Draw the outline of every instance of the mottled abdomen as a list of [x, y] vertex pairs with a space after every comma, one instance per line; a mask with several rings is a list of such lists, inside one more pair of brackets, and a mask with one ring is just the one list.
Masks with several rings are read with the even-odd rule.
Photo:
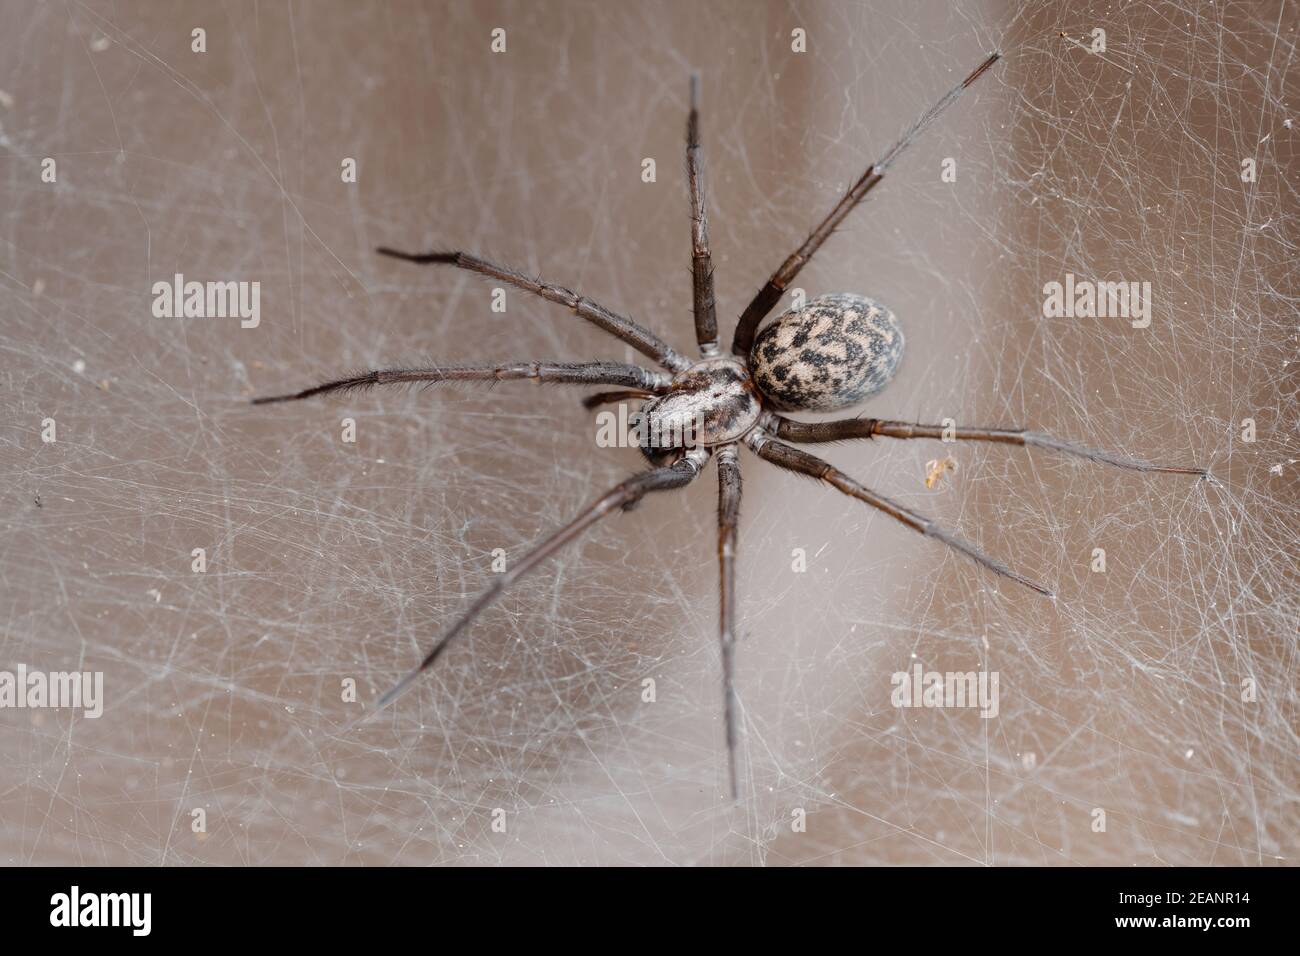
[[808, 302], [802, 309], [788, 311], [760, 332], [750, 355], [751, 373], [757, 386], [772, 405], [781, 410], [831, 411], [851, 406], [878, 392], [893, 376], [903, 353], [904, 337], [893, 312], [876, 302], [860, 295], [842, 293], [821, 296]]

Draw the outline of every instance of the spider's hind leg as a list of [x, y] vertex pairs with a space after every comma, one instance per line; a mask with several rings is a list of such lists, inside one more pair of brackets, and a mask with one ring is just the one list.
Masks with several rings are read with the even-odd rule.
[[954, 535], [924, 516], [867, 488], [846, 475], [827, 462], [790, 445], [777, 441], [759, 428], [746, 435], [746, 443], [758, 456], [786, 470], [807, 475], [873, 507], [925, 536], [933, 538], [961, 553], [997, 574], [1021, 584], [1045, 596], [1055, 597], [1050, 589], [1015, 571], [968, 542]]
[[849, 214], [883, 178], [887, 170], [901, 152], [944, 112], [961, 94], [1000, 59], [1001, 53], [991, 53], [959, 84], [942, 97], [919, 118], [885, 154], [869, 166], [798, 249], [791, 253], [755, 295], [738, 320], [732, 343], [732, 353], [743, 357], [750, 354], [759, 325], [780, 299], [789, 284], [825, 241], [834, 233]]
[[647, 494], [681, 488], [697, 477], [710, 455], [708, 449], [698, 448], [688, 452], [672, 465], [640, 472], [627, 479], [591, 503], [568, 523], [551, 534], [518, 559], [473, 601], [467, 610], [436, 640], [419, 665], [378, 699], [375, 710], [382, 709], [411, 687], [420, 676], [433, 665], [449, 644], [510, 586], [533, 570], [601, 518], [638, 501]]
[[779, 416], [773, 416], [776, 423], [774, 433], [776, 437], [790, 441], [808, 443], [828, 442], [880, 436], [902, 439], [929, 439], [981, 441], [1047, 449], [1099, 463], [1141, 472], [1195, 475], [1204, 478], [1210, 475], [1205, 468], [1156, 464], [1018, 428], [1000, 427], [963, 427], [903, 422], [869, 418], [854, 418], [812, 423], [796, 421]]

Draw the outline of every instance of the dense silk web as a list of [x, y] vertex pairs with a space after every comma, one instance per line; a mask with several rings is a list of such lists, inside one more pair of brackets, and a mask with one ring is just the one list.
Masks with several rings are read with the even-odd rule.
[[[469, 6], [252, 8], [217, 19], [200, 7], [37, 5], [0, 42], [0, 143], [5, 241], [0, 297], [7, 519], [0, 556], [5, 607], [0, 663], [106, 672], [105, 716], [0, 710], [0, 860], [28, 863], [1287, 863], [1296, 855], [1297, 385], [1296, 7], [1286, 4], [981, 5], [922, 13], [905, 4], [773, 6], [522, 5], [495, 16]], [[1059, 599], [1035, 601], [841, 497], [770, 469], [749, 468], [741, 524], [739, 686], [749, 787], [739, 808], [727, 802], [719, 709], [712, 481], [611, 520], [502, 600], [399, 708], [343, 733], [505, 560], [641, 463], [635, 449], [594, 449], [595, 421], [572, 394], [523, 384], [354, 395], [267, 418], [246, 399], [286, 381], [390, 364], [526, 358], [635, 360], [559, 308], [511, 296], [499, 315], [482, 280], [378, 264], [369, 250], [396, 237], [458, 243], [584, 292], [685, 346], [692, 337], [680, 131], [690, 69], [702, 70], [718, 318], [724, 339], [755, 288], [859, 172], [984, 51], [998, 48], [1005, 62], [906, 158], [797, 279], [808, 295], [857, 291], [889, 305], [909, 338], [899, 378], [862, 408], [864, 416], [1021, 425], [1151, 460], [1207, 465], [1210, 482], [1131, 474], [1033, 449], [881, 439], [815, 449], [846, 472], [1051, 579]], [[262, 281], [262, 325], [154, 318], [148, 289], [174, 274]], [[1000, 713], [894, 708], [889, 676], [915, 666], [1000, 673]], [[1043, 286], [1066, 276], [1152, 282], [1151, 327], [1118, 318], [1044, 318]], [[928, 463], [951, 456], [959, 467], [927, 490]], [[207, 24], [209, 53], [190, 53], [190, 29]], [[339, 182], [342, 158], [357, 159], [358, 183]], [[58, 183], [41, 183], [41, 158], [58, 160]], [[495, 26], [509, 33], [504, 55], [487, 50]], [[356, 421], [357, 443], [340, 441], [342, 418]], [[807, 30], [808, 52], [791, 52], [793, 29]], [[43, 419], [57, 420], [58, 441], [41, 442]]]

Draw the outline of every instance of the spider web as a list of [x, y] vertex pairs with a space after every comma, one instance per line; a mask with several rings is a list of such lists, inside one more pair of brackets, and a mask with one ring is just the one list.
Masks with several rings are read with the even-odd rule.
[[[915, 4], [222, 5], [10, 5], [0, 62], [4, 519], [0, 666], [105, 672], [104, 717], [0, 709], [0, 860], [12, 863], [546, 863], [1288, 864], [1296, 855], [1297, 387], [1296, 5], [1289, 3], [980, 4], [920, 12]], [[377, 259], [372, 247], [464, 246], [578, 289], [690, 349], [689, 234], [682, 154], [688, 71], [702, 69], [706, 171], [723, 331], [768, 274], [892, 138], [994, 47], [1006, 57], [907, 153], [795, 283], [809, 294], [857, 290], [893, 307], [909, 338], [899, 378], [861, 412], [927, 422], [1019, 425], [1155, 461], [1208, 466], [1214, 479], [1145, 476], [1022, 448], [882, 440], [814, 449], [863, 482], [926, 513], [1059, 591], [1054, 602], [1020, 591], [859, 504], [742, 455], [738, 678], [744, 731], [741, 803], [727, 802], [716, 622], [715, 473], [606, 521], [502, 599], [406, 698], [368, 723], [350, 725], [492, 576], [495, 549], [511, 559], [642, 462], [635, 450], [596, 448], [594, 422], [571, 389], [441, 387], [253, 409], [245, 400], [355, 369], [423, 361], [637, 358], [558, 308], [510, 291], [501, 315], [479, 279]], [[262, 323], [153, 317], [150, 286], [179, 272], [189, 279], [260, 281]], [[1152, 283], [1150, 328], [1119, 318], [1043, 318], [1043, 286], [1066, 276]], [[890, 674], [922, 668], [1000, 674], [1000, 713], [892, 707]], [[927, 464], [948, 456], [958, 468], [927, 490]], [[493, 27], [507, 29], [506, 53], [488, 51]], [[40, 181], [42, 158], [57, 159], [58, 183]], [[207, 30], [207, 53], [190, 52], [192, 28]], [[339, 181], [344, 157], [357, 160], [358, 182]], [[792, 29], [807, 30], [807, 53], [791, 52]], [[41, 443], [42, 419], [56, 419], [58, 441]]]

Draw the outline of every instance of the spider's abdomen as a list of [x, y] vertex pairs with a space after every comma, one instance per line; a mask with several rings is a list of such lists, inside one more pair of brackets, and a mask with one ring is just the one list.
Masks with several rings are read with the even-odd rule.
[[903, 352], [904, 338], [894, 313], [882, 305], [861, 295], [841, 293], [821, 296], [808, 302], [803, 308], [788, 311], [760, 332], [750, 354], [750, 371], [759, 389], [774, 407], [783, 410], [832, 411], [854, 405], [881, 390], [894, 375]]

